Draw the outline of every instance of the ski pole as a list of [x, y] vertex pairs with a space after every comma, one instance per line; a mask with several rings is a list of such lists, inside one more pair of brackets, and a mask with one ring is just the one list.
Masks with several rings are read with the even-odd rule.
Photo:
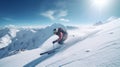
[[55, 48], [53, 43], [53, 50]]

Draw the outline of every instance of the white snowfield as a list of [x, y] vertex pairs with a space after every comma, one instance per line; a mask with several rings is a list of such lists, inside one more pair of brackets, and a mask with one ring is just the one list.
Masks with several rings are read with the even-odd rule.
[[[116, 19], [115, 19], [101, 25], [93, 26], [84, 26], [73, 29], [69, 29], [68, 32], [69, 33], [68, 38], [63, 46], [63, 48], [60, 48], [59, 51], [58, 51], [54, 53], [49, 55], [45, 54], [46, 55], [40, 55], [40, 53], [41, 53], [48, 50], [53, 49], [53, 46], [52, 41], [56, 39], [57, 38], [56, 36], [52, 36], [43, 43], [39, 48], [28, 50], [22, 51], [14, 55], [10, 56], [0, 59], [0, 67], [120, 67], [120, 18]], [[59, 45], [57, 44], [53, 45], [56, 47]]]

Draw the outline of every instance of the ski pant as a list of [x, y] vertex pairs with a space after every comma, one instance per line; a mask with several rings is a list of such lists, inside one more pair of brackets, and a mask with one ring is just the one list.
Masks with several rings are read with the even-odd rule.
[[65, 34], [64, 34], [62, 39], [57, 43], [62, 44], [63, 44], [66, 39], [67, 39], [68, 35], [67, 33]]

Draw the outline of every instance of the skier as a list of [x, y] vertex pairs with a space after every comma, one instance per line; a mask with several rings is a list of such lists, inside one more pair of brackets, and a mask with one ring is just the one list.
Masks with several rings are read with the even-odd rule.
[[[57, 42], [61, 45], [65, 43], [64, 42], [67, 38], [68, 34], [67, 34], [66, 30], [64, 30], [61, 28], [57, 28], [53, 29], [54, 34], [58, 36], [59, 38], [55, 40], [52, 42], [53, 44]], [[56, 49], [59, 49], [59, 47], [57, 48], [55, 48], [51, 50], [50, 50], [39, 54], [42, 55], [47, 54], [51, 54], [56, 52]], [[54, 46], [53, 45], [53, 47], [54, 47]]]
[[59, 38], [54, 41], [53, 40], [53, 44], [57, 42], [61, 45], [62, 45], [67, 38], [68, 35], [66, 30], [64, 30], [61, 28], [57, 28], [53, 29], [54, 34], [58, 36]]

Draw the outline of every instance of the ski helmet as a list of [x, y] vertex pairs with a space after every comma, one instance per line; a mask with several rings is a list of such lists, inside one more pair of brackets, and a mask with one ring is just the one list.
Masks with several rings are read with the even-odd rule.
[[58, 28], [54, 28], [56, 29], [53, 29], [54, 35], [57, 31], [58, 33]]

